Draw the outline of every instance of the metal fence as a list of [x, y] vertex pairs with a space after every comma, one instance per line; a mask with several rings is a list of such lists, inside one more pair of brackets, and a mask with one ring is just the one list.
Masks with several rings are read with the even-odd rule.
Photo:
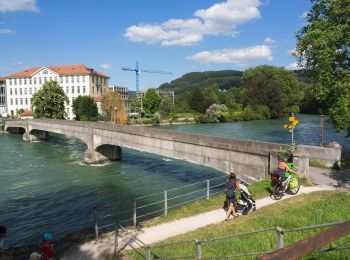
[[[211, 259], [230, 259], [239, 257], [258, 256], [273, 252], [284, 247], [284, 237], [286, 233], [297, 232], [312, 229], [322, 228], [329, 227], [344, 223], [349, 221], [343, 221], [339, 222], [327, 223], [324, 224], [300, 227], [298, 228], [286, 229], [279, 227], [273, 227], [230, 235], [221, 237], [217, 237], [209, 239], [203, 240], [193, 239], [195, 240], [185, 240], [176, 242], [159, 244], [150, 246], [141, 241], [134, 235], [132, 237], [128, 245], [139, 254], [139, 255], [148, 260], [155, 259], [168, 259], [166, 260], [175, 259], [194, 259], [198, 260]], [[247, 236], [259, 233], [270, 232], [275, 230], [276, 242], [276, 248], [272, 250], [268, 251], [260, 252], [253, 252], [230, 255], [219, 256], [211, 257], [203, 257], [203, 245], [212, 243], [216, 241], [230, 239], [236, 237], [240, 237]], [[153, 253], [156, 248], [160, 248], [171, 247], [176, 246], [182, 244], [193, 244], [194, 248], [193, 255], [171, 257], [168, 254], [166, 258], [160, 258], [157, 256], [153, 258], [154, 254]], [[343, 247], [334, 247], [324, 248], [320, 250], [313, 252], [315, 253], [319, 253], [342, 250], [349, 250], [350, 246]], [[138, 248], [134, 247], [135, 242], [138, 246]], [[126, 229], [120, 227], [124, 230]]]
[[[93, 208], [94, 225], [96, 238], [97, 240], [100, 233], [113, 230], [116, 222], [124, 226], [133, 226], [136, 228], [139, 223], [151, 218], [162, 215], [167, 215], [169, 211], [174, 209], [196, 201], [205, 199], [208, 200], [217, 194], [222, 193], [225, 189], [225, 180], [228, 176], [220, 176], [215, 178], [214, 178], [174, 188], [135, 198], [130, 206], [130, 208], [125, 210], [119, 210], [118, 207], [121, 203], [112, 205], [103, 205], [104, 209], [108, 209], [110, 213], [106, 214], [99, 214], [102, 210], [101, 206]], [[241, 180], [241, 182], [247, 184], [246, 182]]]

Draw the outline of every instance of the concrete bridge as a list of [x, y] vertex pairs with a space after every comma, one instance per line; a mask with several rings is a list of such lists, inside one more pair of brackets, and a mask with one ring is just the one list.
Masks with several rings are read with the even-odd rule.
[[[236, 172], [240, 177], [253, 180], [262, 178], [268, 174], [270, 170], [277, 167], [277, 152], [279, 148], [288, 149], [288, 145], [221, 137], [210, 136], [135, 126], [119, 125], [108, 123], [87, 122], [49, 119], [37, 119], [33, 120], [10, 120], [5, 122], [5, 131], [16, 132], [21, 128], [24, 141], [45, 140], [50, 132], [73, 136], [82, 140], [88, 146], [83, 159], [88, 163], [96, 163], [108, 160], [120, 160], [122, 156], [122, 147], [125, 147], [159, 155], [191, 162], [214, 168], [227, 173]], [[341, 147], [321, 147], [298, 145], [294, 158], [307, 175], [309, 159], [327, 164], [340, 163]]]

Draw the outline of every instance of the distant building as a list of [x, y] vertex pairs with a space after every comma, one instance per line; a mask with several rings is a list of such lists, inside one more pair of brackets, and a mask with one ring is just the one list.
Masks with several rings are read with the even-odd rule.
[[67, 117], [72, 120], [75, 116], [72, 110], [72, 104], [75, 98], [81, 95], [89, 95], [93, 97], [102, 95], [108, 91], [109, 82], [108, 84], [109, 77], [84, 65], [64, 65], [60, 66], [42, 66], [34, 67], [6, 76], [7, 94], [6, 92], [8, 112], [12, 115], [17, 115], [18, 109], [31, 110], [31, 101], [32, 95], [38, 91], [46, 81], [57, 81], [63, 89], [69, 99], [69, 104], [66, 104]]
[[6, 98], [6, 79], [2, 77], [0, 77], [0, 118], [2, 114], [7, 113]]
[[157, 93], [159, 94], [161, 98], [168, 97], [172, 100], [172, 101], [174, 105], [175, 97], [174, 91], [167, 90], [167, 91], [157, 89]]
[[120, 94], [121, 98], [124, 103], [125, 109], [125, 111], [129, 112], [129, 93], [128, 88], [120, 86], [114, 85], [110, 85], [109, 87], [110, 91], [116, 92]]
[[24, 111], [21, 115], [20, 113], [20, 119], [33, 119], [34, 117], [34, 115], [32, 111], [30, 110], [26, 110], [28, 111]]

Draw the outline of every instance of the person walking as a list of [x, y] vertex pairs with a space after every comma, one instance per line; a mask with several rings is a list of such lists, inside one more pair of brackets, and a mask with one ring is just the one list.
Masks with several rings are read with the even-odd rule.
[[225, 221], [228, 221], [230, 217], [231, 213], [236, 219], [239, 215], [236, 212], [235, 210], [237, 206], [236, 193], [237, 188], [240, 191], [239, 181], [237, 180], [236, 175], [237, 174], [232, 173], [231, 172], [227, 181], [226, 179], [226, 198], [228, 202], [228, 209], [226, 215]]

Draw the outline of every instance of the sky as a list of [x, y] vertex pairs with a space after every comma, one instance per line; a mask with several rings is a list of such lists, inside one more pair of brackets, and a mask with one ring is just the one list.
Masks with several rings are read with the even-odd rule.
[[110, 83], [135, 90], [135, 72], [121, 70], [122, 67], [134, 68], [138, 60], [140, 69], [164, 71], [173, 74], [156, 74], [144, 72], [140, 74], [140, 90], [145, 90], [175, 79], [186, 73], [195, 71], [236, 70], [243, 70], [259, 65], [265, 64], [295, 69], [296, 65], [291, 53], [295, 47], [296, 41], [295, 35], [306, 23], [306, 15], [311, 6], [309, 0], [177, 0], [170, 1], [160, 0], [135, 0], [131, 1], [111, 0], [0, 0], [0, 77], [34, 66], [43, 66], [77, 64], [82, 64], [104, 73], [110, 77]]

